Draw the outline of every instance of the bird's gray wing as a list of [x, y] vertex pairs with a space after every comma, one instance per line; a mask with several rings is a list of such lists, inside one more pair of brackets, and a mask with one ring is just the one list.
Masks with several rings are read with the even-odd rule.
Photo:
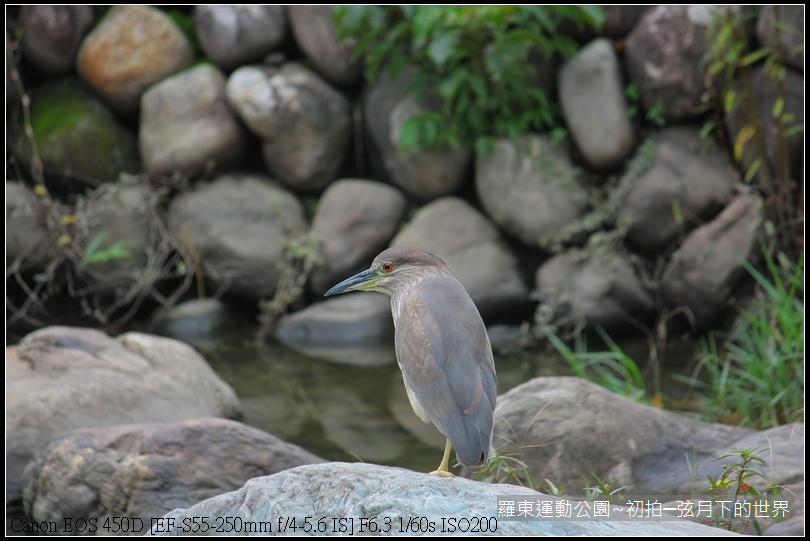
[[416, 399], [426, 415], [452, 442], [461, 461], [466, 464], [477, 464], [488, 455], [492, 432], [492, 417], [495, 405], [497, 383], [491, 349], [485, 328], [475, 306], [463, 286], [454, 279], [422, 283], [417, 292], [401, 300], [393, 309], [398, 310], [395, 344], [397, 355], [409, 393]]

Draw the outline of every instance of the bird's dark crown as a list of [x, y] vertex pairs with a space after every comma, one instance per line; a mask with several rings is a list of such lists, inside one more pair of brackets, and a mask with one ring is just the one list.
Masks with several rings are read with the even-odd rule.
[[407, 264], [421, 266], [436, 266], [447, 267], [447, 264], [440, 258], [434, 254], [423, 249], [411, 246], [396, 246], [385, 250], [376, 257], [371, 267], [375, 267], [385, 262], [390, 262], [396, 265], [403, 265]]

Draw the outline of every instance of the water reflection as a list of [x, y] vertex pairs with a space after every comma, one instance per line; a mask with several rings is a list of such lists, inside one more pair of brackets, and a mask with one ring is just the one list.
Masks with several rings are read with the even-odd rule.
[[[245, 423], [266, 431], [330, 460], [363, 461], [399, 466], [421, 471], [431, 471], [439, 464], [445, 440], [432, 424], [423, 423], [413, 412], [408, 401], [398, 366], [394, 363], [378, 366], [359, 366], [318, 359], [278, 345], [253, 343], [253, 329], [244, 328], [218, 340], [192, 343], [207, 359], [216, 372], [234, 388], [242, 403]], [[496, 365], [499, 376], [499, 394], [537, 375], [559, 375], [563, 367], [538, 362], [536, 351], [532, 356], [496, 356]], [[394, 355], [392, 345], [386, 355]]]

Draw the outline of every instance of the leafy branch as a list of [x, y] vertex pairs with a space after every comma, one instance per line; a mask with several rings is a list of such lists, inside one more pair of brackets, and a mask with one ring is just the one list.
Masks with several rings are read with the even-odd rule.
[[445, 145], [474, 146], [481, 154], [491, 150], [497, 137], [515, 137], [527, 132], [553, 128], [561, 124], [559, 108], [542, 88], [539, 70], [540, 59], [549, 60], [554, 56], [571, 57], [579, 47], [576, 41], [558, 30], [565, 23], [599, 29], [604, 21], [603, 10], [597, 6], [525, 6], [503, 5], [441, 6], [388, 5], [384, 6], [337, 6], [333, 15], [339, 38], [356, 37], [355, 54], [365, 56], [367, 80], [375, 82], [384, 69], [394, 78], [408, 66], [416, 69], [410, 88], [422, 105], [437, 99], [439, 106], [414, 116], [402, 126], [400, 144], [404, 148], [428, 148]]

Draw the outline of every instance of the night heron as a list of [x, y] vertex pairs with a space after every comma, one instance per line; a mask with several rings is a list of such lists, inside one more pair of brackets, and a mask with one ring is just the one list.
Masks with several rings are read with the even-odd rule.
[[375, 258], [370, 268], [340, 283], [326, 292], [325, 296], [358, 290], [384, 293], [390, 297], [395, 331], [395, 352], [410, 402], [416, 414], [425, 422], [431, 421], [447, 438], [443, 459], [435, 474], [450, 476], [448, 467], [451, 448], [455, 446], [458, 462], [471, 467], [487, 461], [491, 445], [497, 381], [491, 347], [485, 326], [474, 303], [453, 270], [436, 255], [418, 248], [399, 246], [385, 250]]

